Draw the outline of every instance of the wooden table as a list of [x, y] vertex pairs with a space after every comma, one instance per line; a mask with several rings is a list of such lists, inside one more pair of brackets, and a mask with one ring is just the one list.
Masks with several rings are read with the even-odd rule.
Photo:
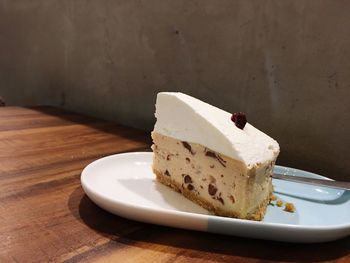
[[75, 262], [81, 261], [114, 262], [222, 262], [299, 261], [315, 262], [324, 261], [350, 262], [350, 238], [322, 244], [293, 244], [256, 240], [176, 229], [142, 223], [125, 219], [106, 212], [91, 202], [82, 190], [79, 179], [82, 169], [89, 163], [103, 156], [123, 152], [148, 150], [151, 142], [147, 133], [50, 107], [21, 108], [17, 107], [0, 107], [0, 262], [33, 262], [60, 261]]

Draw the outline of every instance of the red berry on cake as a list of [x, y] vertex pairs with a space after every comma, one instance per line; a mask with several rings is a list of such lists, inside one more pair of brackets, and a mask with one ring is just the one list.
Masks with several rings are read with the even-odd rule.
[[239, 113], [233, 113], [231, 117], [231, 119], [235, 124], [237, 127], [243, 130], [247, 122], [247, 119], [245, 113], [241, 112], [237, 112]]

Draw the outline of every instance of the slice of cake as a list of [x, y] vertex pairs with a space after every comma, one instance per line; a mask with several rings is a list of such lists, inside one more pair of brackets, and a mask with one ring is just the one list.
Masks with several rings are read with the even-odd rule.
[[152, 133], [154, 158], [153, 163], [153, 170], [159, 182], [171, 187], [189, 199], [217, 215], [246, 219], [261, 220], [264, 216], [269, 199], [272, 192], [271, 174], [277, 157], [279, 153], [279, 146], [276, 141], [246, 122], [244, 114], [231, 114], [183, 93], [167, 92], [162, 92], [157, 95], [156, 110], [155, 114], [157, 121]]

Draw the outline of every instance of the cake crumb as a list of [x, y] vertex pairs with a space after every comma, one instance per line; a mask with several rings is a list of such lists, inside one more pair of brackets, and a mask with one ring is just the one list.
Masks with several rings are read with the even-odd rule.
[[284, 211], [291, 212], [292, 213], [296, 211], [294, 210], [296, 210], [294, 205], [291, 203], [287, 203], [286, 202]]
[[278, 200], [276, 203], [276, 204], [278, 207], [282, 207], [283, 205], [283, 201], [282, 200]]
[[278, 198], [276, 196], [272, 194], [270, 197], [270, 201], [274, 201]]

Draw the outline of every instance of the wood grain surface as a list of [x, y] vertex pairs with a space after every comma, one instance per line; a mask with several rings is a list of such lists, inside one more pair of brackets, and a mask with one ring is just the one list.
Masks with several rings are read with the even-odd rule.
[[350, 238], [322, 244], [292, 244], [248, 239], [183, 230], [146, 224], [121, 218], [104, 211], [91, 202], [80, 187], [80, 173], [87, 164], [103, 156], [121, 152], [149, 150], [150, 142], [149, 134], [140, 131], [50, 107], [21, 108], [17, 107], [0, 107], [0, 262], [170, 262], [266, 262], [270, 261], [293, 262], [350, 262]]

